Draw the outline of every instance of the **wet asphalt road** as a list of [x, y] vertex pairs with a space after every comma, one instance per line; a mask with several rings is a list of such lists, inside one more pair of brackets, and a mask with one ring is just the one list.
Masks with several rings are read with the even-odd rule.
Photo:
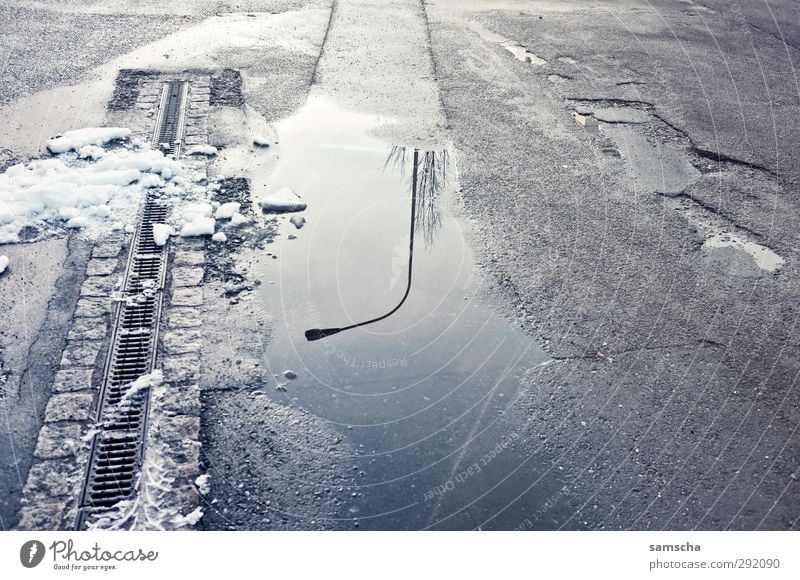
[[[205, 528], [267, 528], [438, 527], [545, 529], [797, 529], [800, 511], [797, 364], [798, 247], [796, 229], [800, 175], [794, 119], [800, 118], [800, 92], [794, 66], [800, 56], [800, 15], [794, 2], [567, 2], [476, 1], [420, 4], [412, 1], [252, 2], [174, 3], [165, 15], [161, 3], [5, 2], [0, 12], [10, 36], [4, 47], [0, 94], [4, 118], [24, 116], [25, 99], [41, 90], [93, 80], [92, 67], [224, 12], [276, 13], [282, 19], [265, 44], [216, 49], [201, 65], [243, 68], [247, 103], [271, 125], [297, 111], [309, 94], [327, 98], [344, 110], [395, 120], [371, 132], [386, 143], [434, 150], [451, 146], [459, 178], [451, 206], [476, 267], [475, 297], [552, 362], [514, 370], [513, 404], [505, 408], [501, 425], [484, 443], [486, 449], [513, 436], [513, 453], [492, 464], [495, 478], [514, 472], [507, 490], [462, 469], [484, 457], [478, 443], [412, 494], [403, 485], [381, 487], [370, 469], [352, 470], [366, 440], [347, 429], [344, 410], [326, 403], [324, 389], [291, 402], [270, 387], [270, 403], [249, 393], [257, 387], [236, 372], [214, 367], [205, 380], [205, 459], [213, 485]], [[704, 248], [704, 232], [712, 225], [773, 250], [786, 263], [776, 272], [764, 272], [739, 250]], [[292, 338], [282, 338], [281, 324], [290, 319], [266, 290], [258, 297], [274, 327], [259, 358], [293, 364]], [[575, 122], [572, 112], [599, 114], [596, 109], [635, 110], [644, 122], [607, 125], [592, 133]], [[17, 361], [45, 328], [42, 316], [30, 319], [38, 330], [24, 337], [12, 320], [0, 344], [3, 359]], [[232, 305], [210, 305], [212, 314], [233, 315], [243, 340], [265, 333]], [[30, 154], [10, 124], [8, 158]], [[55, 104], [41, 123], [63, 129], [68, 121]], [[413, 500], [422, 505], [411, 516], [380, 517]], [[408, 458], [393, 464], [382, 467], [395, 478], [412, 471]], [[15, 489], [17, 472], [3, 455], [3, 484]], [[8, 277], [0, 279], [0, 308], [7, 309], [12, 293]], [[522, 44], [536, 58], [518, 61], [505, 47]], [[255, 258], [247, 257], [250, 276], [268, 279]], [[38, 302], [47, 301], [57, 284], [50, 280], [39, 290]], [[10, 367], [12, 386], [26, 370], [24, 362]], [[18, 459], [23, 471], [33, 441], [28, 438]], [[470, 433], [455, 429], [455, 448], [470, 440]], [[433, 480], [441, 483], [435, 502], [425, 501]], [[3, 526], [13, 519], [13, 505], [3, 505]], [[435, 451], [420, 448], [421, 462], [427, 467]], [[456, 495], [446, 488], [456, 478], [465, 481]], [[207, 360], [220, 361], [215, 343], [211, 340]], [[362, 420], [386, 419], [376, 407]], [[34, 425], [36, 410], [21, 414]], [[322, 385], [347, 377], [343, 370]], [[70, 307], [53, 301], [51, 311]], [[396, 434], [386, 428], [387, 446]]]

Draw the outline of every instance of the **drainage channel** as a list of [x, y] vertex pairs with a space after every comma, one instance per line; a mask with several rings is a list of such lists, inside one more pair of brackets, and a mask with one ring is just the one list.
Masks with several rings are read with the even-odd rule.
[[[122, 292], [115, 310], [110, 350], [106, 361], [96, 419], [98, 431], [93, 437], [89, 461], [79, 501], [76, 529], [85, 529], [93, 518], [112, 509], [120, 502], [132, 498], [136, 489], [136, 482], [143, 455], [150, 396], [150, 387], [132, 390], [131, 385], [139, 378], [152, 372], [156, 364], [159, 320], [162, 306], [167, 260], [166, 246], [155, 245], [152, 224], [165, 222], [169, 208], [148, 192], [141, 208], [127, 265]], [[154, 147], [166, 149], [177, 157], [180, 152], [189, 82], [171, 81], [164, 85], [155, 129], [152, 140]]]

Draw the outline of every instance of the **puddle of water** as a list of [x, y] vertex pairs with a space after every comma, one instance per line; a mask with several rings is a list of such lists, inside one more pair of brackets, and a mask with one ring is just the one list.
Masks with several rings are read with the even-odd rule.
[[477, 22], [471, 21], [468, 25], [470, 29], [478, 33], [481, 38], [490, 43], [503, 45], [517, 60], [535, 65], [542, 65], [547, 64], [547, 61], [533, 53], [529, 52], [526, 48], [515, 43], [509, 39], [486, 28]]
[[713, 235], [704, 242], [703, 246], [706, 248], [718, 249], [725, 248], [732, 248], [737, 251], [745, 253], [751, 257], [759, 269], [772, 273], [781, 268], [785, 263], [784, 259], [767, 247], [745, 240], [729, 232], [721, 232]]
[[516, 45], [506, 45], [505, 48], [514, 55], [517, 60], [535, 65], [542, 65], [547, 63], [547, 61], [530, 52], [524, 47]]
[[[531, 487], [544, 469], [534, 464], [521, 441], [524, 435], [503, 421], [505, 412], [520, 394], [520, 373], [548, 359], [526, 335], [514, 329], [476, 296], [473, 258], [458, 221], [447, 211], [455, 186], [455, 170], [448, 150], [418, 152], [414, 248], [410, 291], [407, 296], [415, 150], [386, 143], [371, 133], [383, 122], [377, 117], [340, 110], [324, 99], [312, 97], [302, 110], [276, 127], [283, 152], [268, 186], [273, 190], [288, 186], [306, 199], [306, 224], [299, 230], [282, 216], [281, 235], [270, 248], [280, 259], [260, 259], [256, 266], [264, 307], [274, 318], [273, 332], [264, 359], [286, 391], [269, 389], [274, 400], [299, 406], [337, 427], [360, 454], [351, 458], [360, 486], [348, 494], [347, 510], [357, 514], [362, 529], [472, 528], [492, 519], [485, 527], [506, 529], [519, 525], [521, 513], [531, 513], [560, 486], [547, 477]], [[393, 311], [380, 321], [308, 342], [304, 336], [305, 330], [353, 325]], [[299, 376], [287, 381], [280, 373], [291, 368]]]

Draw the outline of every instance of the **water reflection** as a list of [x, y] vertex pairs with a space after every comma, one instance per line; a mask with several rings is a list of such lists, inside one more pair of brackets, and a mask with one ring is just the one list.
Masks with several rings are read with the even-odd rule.
[[[417, 198], [415, 219], [416, 225], [415, 232], [421, 235], [427, 248], [434, 243], [436, 235], [441, 228], [442, 220], [438, 200], [440, 194], [448, 184], [448, 177], [450, 169], [450, 155], [448, 150], [440, 151], [425, 151], [415, 157], [417, 165], [417, 176], [412, 185], [412, 196], [416, 194]], [[403, 176], [406, 171], [408, 148], [400, 146], [392, 146], [384, 167], [397, 167]], [[414, 150], [416, 156], [417, 150]]]
[[[421, 152], [415, 148], [411, 156], [412, 162], [410, 224], [408, 259], [408, 272], [406, 288], [402, 298], [398, 304], [388, 312], [380, 316], [348, 326], [305, 330], [305, 338], [309, 341], [315, 341], [348, 330], [379, 322], [389, 317], [400, 309], [410, 294], [413, 270], [414, 239], [417, 233], [421, 234], [427, 247], [431, 246], [441, 226], [442, 220], [438, 205], [438, 196], [447, 184], [450, 159], [448, 150]], [[384, 170], [388, 167], [397, 167], [402, 177], [406, 174], [409, 148], [393, 145], [384, 164]]]

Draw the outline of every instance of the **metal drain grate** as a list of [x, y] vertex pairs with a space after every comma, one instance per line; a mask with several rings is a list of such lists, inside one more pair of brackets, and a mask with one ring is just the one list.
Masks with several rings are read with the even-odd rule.
[[[163, 298], [167, 258], [165, 248], [154, 244], [153, 223], [164, 223], [170, 208], [148, 192], [140, 212], [127, 266], [122, 294], [114, 314], [114, 324], [96, 418], [99, 431], [93, 438], [89, 462], [80, 499], [76, 528], [84, 530], [90, 520], [133, 496], [142, 459], [150, 397], [149, 387], [131, 393], [130, 384], [154, 370], [157, 356], [158, 328]], [[172, 153], [179, 155], [188, 83], [176, 81], [165, 84], [154, 142], [170, 144]]]
[[185, 124], [185, 114], [189, 83], [185, 81], [171, 81], [166, 83], [162, 91], [157, 121], [152, 143], [154, 147], [159, 148], [172, 154], [177, 157], [180, 153], [183, 134], [183, 128]]

